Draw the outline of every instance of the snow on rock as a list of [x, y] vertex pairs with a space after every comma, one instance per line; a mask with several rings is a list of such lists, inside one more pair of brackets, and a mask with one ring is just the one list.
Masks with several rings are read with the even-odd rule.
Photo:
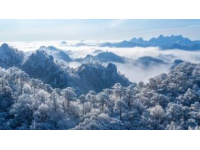
[[17, 66], [21, 65], [22, 62], [24, 57], [24, 54], [16, 49], [13, 48], [8, 46], [8, 44], [5, 44], [5, 43], [1, 45], [0, 50], [0, 66], [6, 68], [12, 67], [13, 66]]

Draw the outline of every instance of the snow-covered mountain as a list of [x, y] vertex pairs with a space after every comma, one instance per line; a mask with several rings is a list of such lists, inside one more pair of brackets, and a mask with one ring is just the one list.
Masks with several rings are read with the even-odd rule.
[[44, 83], [52, 83], [56, 82], [53, 80], [57, 79], [57, 75], [58, 77], [60, 73], [60, 68], [56, 63], [55, 65], [54, 59], [52, 55], [48, 55], [44, 50], [37, 50], [35, 53], [31, 54], [27, 60], [26, 60], [22, 66], [22, 70], [24, 70], [30, 77], [35, 78], [41, 79]]
[[120, 83], [125, 86], [128, 86], [130, 83], [127, 78], [126, 78], [119, 74], [118, 73], [115, 65], [112, 66], [116, 69], [114, 69], [110, 68], [111, 64], [109, 64], [107, 68], [99, 64], [92, 64], [94, 63], [80, 65], [80, 67], [76, 69], [72, 69], [68, 67], [64, 67], [64, 68], [57, 63], [55, 63], [53, 56], [49, 55], [45, 51], [41, 50], [37, 50], [36, 52], [29, 56], [29, 57], [22, 67], [23, 70], [30, 75], [30, 77], [41, 79], [43, 82], [51, 85], [57, 88], [72, 87], [76, 88], [78, 93], [86, 93], [90, 90], [93, 90], [97, 92], [101, 91], [102, 89], [111, 87], [116, 83]]
[[83, 64], [79, 67], [75, 69], [71, 68], [65, 64], [58, 62], [54, 59], [54, 55], [58, 59], [63, 59], [64, 56], [69, 56], [65, 52], [54, 47], [53, 46], [47, 47], [42, 46], [40, 49], [30, 55], [28, 58], [24, 59], [25, 58], [23, 53], [17, 50], [10, 47], [6, 44], [3, 44], [0, 49], [0, 53], [1, 67], [7, 68], [15, 66], [24, 71], [32, 78], [39, 79], [55, 88], [61, 88], [71, 87], [75, 88], [77, 93], [79, 94], [83, 93], [87, 93], [89, 90], [93, 90], [97, 92], [101, 91], [105, 88], [110, 88], [116, 83], [120, 83], [124, 86], [130, 85], [130, 81], [122, 75], [118, 73], [116, 66], [113, 64], [108, 64], [107, 68], [97, 63], [92, 63]]
[[[152, 72], [151, 68], [160, 69], [165, 66], [169, 67], [168, 73], [156, 74], [156, 77], [150, 78], [148, 82], [131, 83], [126, 77], [118, 72], [117, 64], [125, 68], [127, 58], [118, 55], [113, 52], [92, 51], [93, 54], [79, 60], [79, 62], [88, 62], [80, 64], [78, 68], [70, 68], [61, 56], [65, 56], [70, 58], [67, 51], [64, 51], [52, 46], [46, 47], [42, 47], [28, 56], [16, 49], [10, 47], [4, 43], [0, 48], [0, 129], [97, 129], [127, 129], [125, 130], [136, 129], [160, 130], [167, 129], [200, 129], [200, 123], [199, 119], [200, 113], [200, 65], [187, 62], [177, 58], [177, 53], [172, 54], [164, 53], [160, 55], [136, 57], [133, 59], [129, 58], [128, 64], [129, 70], [133, 69], [130, 75], [134, 76], [138, 70], [149, 70]], [[142, 39], [132, 39], [135, 43], [139, 42], [146, 42]], [[194, 54], [190, 56], [195, 56], [199, 53], [193, 52], [186, 52]], [[71, 59], [70, 63], [75, 61]], [[189, 42], [186, 38], [185, 41]]]
[[[13, 129], [17, 130], [38, 129], [42, 130], [57, 129], [98, 130], [177, 130], [200, 129], [199, 114], [200, 116], [200, 65], [186, 62], [180, 64], [166, 74], [165, 73], [150, 79], [148, 83], [141, 82], [137, 84], [132, 84], [128, 87], [124, 87], [118, 83], [111, 88], [107, 88], [98, 93], [91, 91], [86, 94], [79, 97], [78, 98], [73, 88], [55, 89], [39, 80], [31, 79], [26, 73], [15, 67], [5, 70], [0, 67], [0, 80], [2, 84], [0, 87], [0, 95], [1, 99], [0, 104], [0, 117], [1, 115], [0, 129]], [[107, 68], [114, 72], [116, 71], [116, 67], [111, 64]], [[87, 70], [87, 66], [83, 66], [78, 70], [82, 73]]]
[[123, 85], [123, 86], [127, 86], [131, 84], [128, 79], [124, 76], [118, 73], [116, 65], [110, 63], [105, 67], [97, 63], [93, 64], [84, 64], [77, 68], [76, 72], [78, 76], [78, 78], [73, 80], [78, 81], [77, 85], [78, 84], [82, 83], [80, 89], [84, 91], [84, 93], [92, 89], [97, 92], [99, 92], [103, 89], [110, 87], [112, 87], [115, 83], [119, 83]]
[[[81, 123], [73, 129], [131, 129], [146, 130], [144, 129], [153, 130], [182, 130], [195, 129], [199, 130], [200, 123], [199, 122], [199, 110], [200, 106], [199, 99], [199, 71], [199, 64], [181, 63], [171, 71], [167, 74], [162, 74], [154, 78], [151, 78], [147, 84], [141, 82], [136, 86], [132, 85], [132, 86], [125, 89], [119, 85], [115, 85], [111, 91], [108, 90], [104, 92], [113, 93], [111, 94], [105, 94], [110, 103], [114, 99], [113, 95], [117, 94], [120, 95], [117, 100], [121, 99], [115, 106], [118, 108], [118, 119], [116, 119], [116, 116], [112, 114], [99, 112], [98, 115], [93, 115], [96, 117], [91, 117], [85, 116], [85, 121]], [[103, 92], [96, 95], [102, 99]], [[112, 113], [112, 109], [110, 109]]]
[[0, 50], [0, 66], [4, 68], [8, 68], [14, 66], [20, 66], [23, 61], [24, 57], [24, 53], [20, 51], [18, 51], [18, 50], [8, 46], [8, 44], [5, 44], [5, 43], [1, 45]]

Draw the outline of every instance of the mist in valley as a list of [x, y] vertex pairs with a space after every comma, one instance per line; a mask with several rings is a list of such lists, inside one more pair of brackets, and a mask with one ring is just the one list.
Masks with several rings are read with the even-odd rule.
[[[120, 73], [125, 75], [131, 82], [135, 82], [137, 83], [141, 81], [148, 82], [149, 78], [154, 77], [162, 73], [167, 73], [169, 72], [174, 60], [178, 59], [194, 63], [200, 63], [200, 52], [198, 51], [171, 50], [161, 50], [157, 47], [153, 47], [143, 48], [139, 47], [129, 48], [119, 48], [103, 47], [99, 47], [98, 44], [103, 41], [67, 41], [67, 44], [61, 44], [61, 41], [41, 41], [37, 42], [8, 42], [9, 45], [22, 51], [29, 55], [31, 54], [42, 46], [53, 46], [64, 51], [74, 60], [78, 58], [83, 58], [89, 55], [95, 56], [99, 53], [104, 52], [111, 52], [125, 59], [125, 63], [110, 62], [115, 64], [117, 68]], [[141, 57], [145, 57], [148, 56], [162, 60], [167, 64], [163, 64], [151, 65], [146, 67], [139, 65], [134, 65], [134, 61]], [[70, 68], [75, 68], [79, 67], [83, 62], [73, 61], [71, 62], [65, 62]], [[76, 46], [76, 44], [81, 42], [87, 46]], [[109, 62], [102, 62], [100, 63], [106, 66]]]

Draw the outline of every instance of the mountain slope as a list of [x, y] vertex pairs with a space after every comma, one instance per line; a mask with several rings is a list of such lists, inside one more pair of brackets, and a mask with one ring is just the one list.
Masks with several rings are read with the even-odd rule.
[[44, 83], [46, 83], [50, 84], [54, 86], [54, 85], [58, 86], [63, 87], [63, 82], [59, 82], [59, 80], [58, 80], [60, 75], [63, 72], [58, 65], [55, 64], [53, 56], [47, 54], [45, 51], [41, 50], [37, 50], [36, 52], [29, 56], [29, 57], [26, 62], [22, 65], [22, 70], [24, 70], [30, 77], [35, 78], [41, 79]]
[[0, 48], [0, 66], [4, 68], [8, 68], [14, 66], [20, 66], [23, 61], [24, 57], [24, 56], [23, 52], [18, 51], [18, 50], [8, 46], [7, 44], [2, 44]]
[[[200, 129], [200, 123], [199, 119], [200, 113], [200, 64], [194, 64], [186, 62], [182, 62], [167, 74], [161, 74], [156, 77], [150, 79], [148, 83], [141, 82], [137, 84], [133, 84], [127, 87], [124, 87], [118, 83], [109, 89], [105, 89], [101, 92], [97, 93], [91, 91], [88, 93], [79, 97], [75, 94], [73, 88], [58, 89], [54, 89], [50, 86], [41, 82], [41, 81], [29, 78], [29, 77], [26, 73], [15, 67], [10, 68], [6, 70], [0, 67], [0, 79], [1, 83], [0, 88], [0, 129], [3, 130], [58, 130], [65, 129], [100, 130], [181, 130]], [[116, 70], [116, 66], [110, 63], [106, 68], [98, 65], [87, 64], [81, 66], [77, 72], [81, 77], [79, 81], [85, 78], [87, 82], [93, 82], [88, 80], [87, 81], [88, 76], [102, 75], [101, 78], [105, 79], [110, 75], [115, 75]], [[52, 59], [44, 53], [38, 52], [41, 58]], [[100, 83], [90, 83], [93, 84], [97, 85]], [[102, 72], [105, 70], [109, 70], [110, 71]], [[83, 88], [87, 88], [87, 86], [83, 86]]]
[[[80, 66], [77, 70], [78, 77], [80, 77], [75, 81], [81, 82], [81, 86], [80, 90], [85, 92], [83, 93], [85, 93], [91, 89], [95, 89], [96, 92], [100, 92], [103, 89], [107, 88], [111, 88], [115, 83], [119, 83], [123, 85], [123, 86], [127, 86], [130, 85], [130, 81], [125, 77], [124, 76], [119, 74], [117, 70], [117, 67], [113, 64], [109, 63], [106, 68], [98, 64], [84, 64]], [[77, 84], [79, 84], [78, 82]]]
[[115, 85], [112, 89], [107, 90], [109, 94], [103, 93], [99, 93], [95, 96], [101, 99], [105, 97], [106, 101], [112, 104], [117, 101], [118, 102], [113, 104], [121, 111], [115, 111], [113, 114], [112, 107], [106, 107], [105, 110], [97, 112], [89, 117], [87, 116], [84, 117], [84, 121], [74, 128], [77, 129], [106, 129], [110, 130], [114, 129], [145, 130], [182, 130], [195, 129], [199, 130], [200, 128], [199, 116], [200, 112], [200, 79], [199, 77], [200, 73], [200, 69], [199, 64], [181, 63], [167, 74], [162, 74], [156, 77], [150, 79], [150, 80], [147, 84], [140, 82], [137, 86], [132, 85], [126, 88], [119, 85]]

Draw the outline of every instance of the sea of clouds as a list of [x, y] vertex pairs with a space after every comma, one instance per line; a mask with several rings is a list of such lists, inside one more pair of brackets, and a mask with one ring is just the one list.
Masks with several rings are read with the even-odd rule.
[[[54, 46], [65, 51], [69, 54], [71, 58], [79, 58], [87, 56], [88, 54], [92, 55], [96, 55], [95, 50], [99, 50], [112, 52], [120, 56], [128, 58], [132, 60], [135, 60], [140, 57], [147, 56], [155, 57], [161, 59], [170, 64], [171, 63], [176, 59], [180, 59], [186, 61], [188, 61], [194, 63], [200, 63], [200, 51], [196, 51], [172, 50], [161, 50], [157, 47], [139, 48], [141, 47], [129, 48], [119, 48], [99, 47], [98, 44], [104, 41], [67, 41], [67, 45], [60, 45], [61, 41], [40, 41], [38, 42], [5, 42], [7, 43], [11, 46], [18, 49], [19, 50], [29, 53], [31, 53], [40, 48], [40, 46]], [[170, 71], [170, 65], [168, 65], [154, 66], [149, 68], [137, 67], [132, 64], [132, 61], [126, 61], [126, 63], [125, 64], [115, 63], [117, 66], [118, 70], [120, 73], [125, 75], [130, 81], [135, 82], [144, 81], [142, 82], [147, 82], [149, 78], [154, 77], [162, 73], [166, 73]], [[67, 64], [70, 65], [68, 66], [75, 68], [81, 65], [80, 63], [76, 62], [72, 62]], [[81, 43], [79, 42], [88, 44], [91, 46], [79, 46], [81, 47], [73, 46], [77, 43]], [[0, 42], [1, 45], [3, 43], [1, 42]]]

